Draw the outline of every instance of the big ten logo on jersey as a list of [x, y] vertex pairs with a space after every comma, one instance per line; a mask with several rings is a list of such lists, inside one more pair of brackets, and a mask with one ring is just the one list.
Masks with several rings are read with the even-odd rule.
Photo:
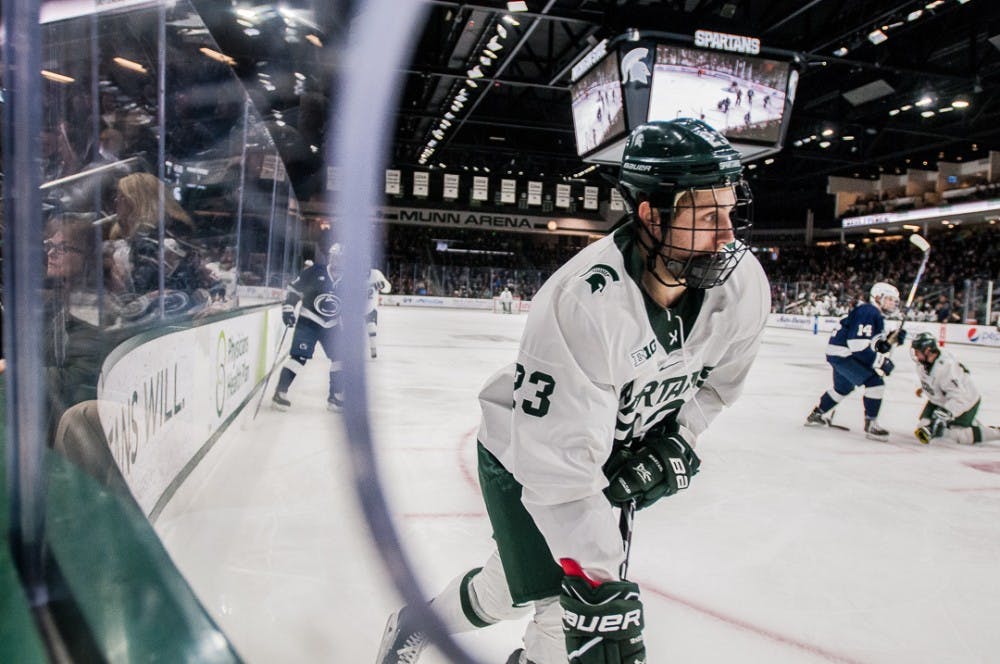
[[616, 440], [630, 440], [639, 434], [637, 421], [647, 430], [655, 424], [675, 415], [693, 394], [704, 384], [714, 367], [706, 366], [697, 371], [661, 378], [657, 377], [646, 383], [637, 392], [634, 380], [627, 383], [621, 390], [616, 428]]
[[633, 351], [630, 355], [633, 367], [637, 367], [654, 355], [657, 349], [657, 342], [655, 338], [640, 349]]

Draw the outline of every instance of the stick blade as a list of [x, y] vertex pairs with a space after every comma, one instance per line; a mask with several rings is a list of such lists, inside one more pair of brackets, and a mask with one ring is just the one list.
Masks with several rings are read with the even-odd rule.
[[914, 244], [917, 247], [923, 252], [927, 252], [930, 248], [930, 243], [924, 238], [918, 234], [912, 234], [909, 238], [910, 242]]

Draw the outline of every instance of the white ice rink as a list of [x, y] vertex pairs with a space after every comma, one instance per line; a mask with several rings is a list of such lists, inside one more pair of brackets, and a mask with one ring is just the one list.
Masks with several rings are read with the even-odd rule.
[[[886, 444], [863, 438], [860, 395], [845, 400], [836, 419], [853, 431], [804, 429], [802, 421], [832, 380], [822, 352], [827, 339], [800, 332], [769, 329], [741, 401], [718, 419], [698, 443], [703, 468], [688, 491], [637, 514], [630, 577], [643, 587], [650, 662], [732, 662], [961, 663], [1000, 662], [1000, 443], [963, 448], [952, 444], [919, 445], [911, 433], [921, 404], [915, 395], [916, 377], [906, 349], [896, 350], [897, 371], [889, 378], [881, 421], [893, 434]], [[155, 524], [168, 549], [208, 609], [249, 662], [372, 663], [387, 614], [397, 606], [358, 516], [339, 416], [325, 411], [326, 365], [319, 358], [309, 364], [291, 390], [292, 410], [282, 414], [264, 407], [254, 424], [238, 419], [195, 470]], [[474, 432], [478, 421], [477, 389], [494, 370], [513, 359], [525, 316], [383, 307], [380, 312], [380, 359], [371, 363], [373, 404], [383, 480], [428, 595], [436, 593], [453, 575], [481, 564], [491, 548], [489, 527], [476, 483]], [[1000, 351], [958, 345], [950, 348], [970, 369], [984, 396], [981, 420], [1000, 425]], [[461, 641], [487, 662], [501, 663], [519, 643], [521, 625], [503, 625], [476, 632]], [[421, 663], [442, 662], [436, 652], [427, 651]]]

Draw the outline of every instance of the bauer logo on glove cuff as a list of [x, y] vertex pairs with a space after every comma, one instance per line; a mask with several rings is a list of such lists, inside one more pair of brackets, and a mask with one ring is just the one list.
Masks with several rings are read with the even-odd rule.
[[567, 628], [589, 633], [608, 633], [626, 630], [630, 626], [641, 628], [642, 609], [634, 609], [622, 614], [612, 614], [600, 616], [583, 616], [564, 608], [563, 620]]

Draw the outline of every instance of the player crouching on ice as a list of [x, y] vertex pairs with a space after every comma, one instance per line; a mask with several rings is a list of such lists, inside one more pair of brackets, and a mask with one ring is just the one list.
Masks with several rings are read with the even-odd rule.
[[939, 348], [932, 334], [924, 332], [915, 336], [911, 344], [911, 353], [921, 385], [917, 392], [918, 397], [925, 396], [927, 401], [920, 415], [920, 425], [914, 432], [920, 442], [926, 444], [932, 440], [946, 438], [962, 444], [973, 444], [988, 440], [1000, 439], [1000, 431], [995, 427], [983, 426], [976, 418], [981, 401], [980, 392], [973, 383], [969, 371], [950, 353]]
[[[647, 661], [639, 585], [626, 579], [625, 559], [632, 507], [642, 509], [687, 487], [700, 465], [694, 442], [722, 410], [736, 401], [757, 352], [770, 307], [769, 286], [762, 268], [745, 243], [750, 224], [750, 194], [742, 178], [740, 155], [721, 134], [697, 119], [642, 124], [630, 134], [624, 149], [618, 186], [630, 210], [628, 222], [574, 256], [547, 280], [533, 299], [516, 361], [490, 378], [480, 393], [482, 416], [478, 437], [478, 473], [496, 547], [483, 567], [463, 571], [431, 602], [451, 632], [457, 633], [532, 614], [521, 648], [510, 655], [506, 664], [639, 664]], [[379, 664], [413, 664], [427, 641], [406, 607], [390, 617], [377, 660]]]
[[897, 287], [885, 282], [874, 283], [870, 293], [871, 302], [860, 304], [850, 311], [830, 338], [827, 348], [826, 359], [833, 369], [833, 389], [823, 393], [819, 403], [807, 417], [806, 426], [827, 426], [831, 424], [826, 414], [831, 411], [858, 386], [866, 387], [863, 399], [865, 418], [864, 430], [868, 439], [886, 441], [890, 433], [878, 424], [877, 417], [881, 407], [885, 384], [884, 377], [890, 374], [894, 366], [888, 355], [892, 348], [905, 340], [906, 333], [901, 327], [886, 336], [884, 314], [895, 312], [899, 305], [899, 293]]

